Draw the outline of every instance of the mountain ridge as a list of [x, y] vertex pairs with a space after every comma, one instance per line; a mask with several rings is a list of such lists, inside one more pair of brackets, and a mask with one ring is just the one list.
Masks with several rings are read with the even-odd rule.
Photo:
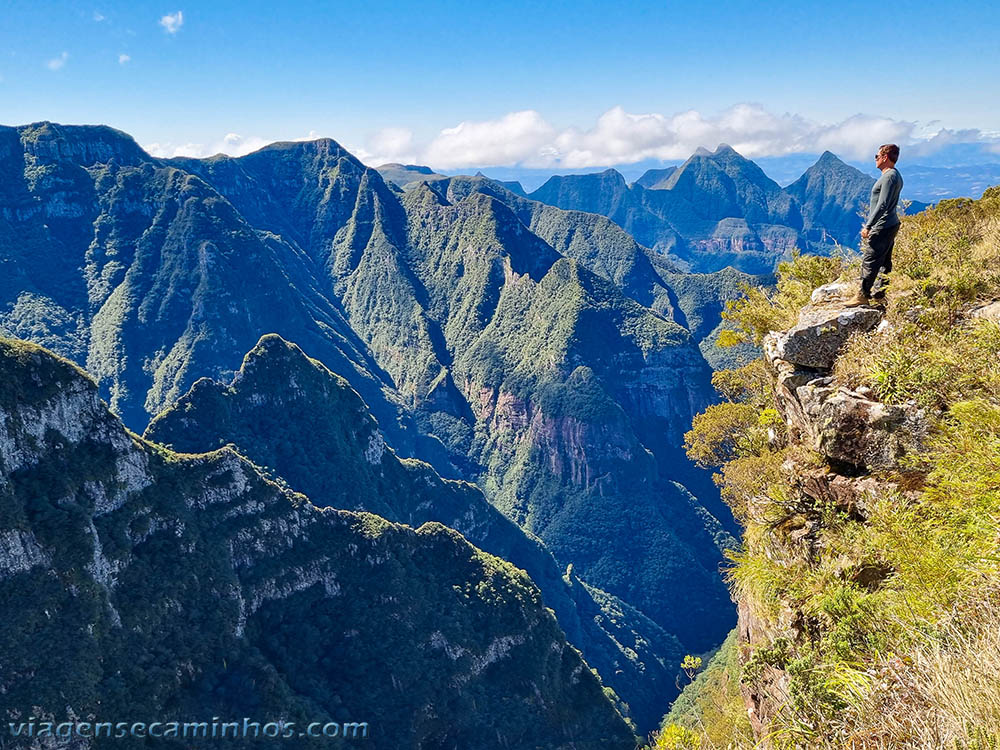
[[[402, 454], [429, 460], [444, 477], [475, 481], [497, 509], [542, 539], [562, 569], [572, 564], [578, 592], [595, 585], [576, 605], [597, 613], [593, 598], [610, 595], [607, 606], [647, 617], [667, 638], [649, 652], [670, 654], [676, 636], [690, 650], [709, 648], [722, 637], [734, 612], [717, 568], [732, 537], [716, 517], [711, 485], [700, 503], [679, 482], [705, 482], [680, 453], [680, 438], [694, 411], [711, 399], [709, 368], [691, 335], [676, 322], [658, 261], [606, 218], [547, 207], [485, 180], [449, 179], [401, 193], [332, 141], [282, 143], [239, 158], [148, 160], [126, 167], [109, 160], [81, 165], [72, 127], [46, 126], [52, 162], [26, 156], [21, 131], [5, 131], [11, 147], [0, 164], [23, 203], [4, 204], [0, 248], [17, 273], [0, 286], [0, 328], [53, 342], [84, 365], [96, 363], [101, 393], [138, 428], [205, 377], [229, 383], [247, 351], [267, 332], [295, 342], [349, 382], [374, 412], [387, 443]], [[12, 237], [36, 238], [18, 246]], [[631, 294], [660, 309], [644, 307]]]
[[[546, 606], [553, 609], [566, 635], [629, 708], [629, 714], [644, 731], [659, 722], [663, 704], [673, 696], [676, 665], [683, 655], [680, 644], [643, 616], [609, 594], [586, 586], [577, 576], [562, 570], [542, 543], [494, 508], [473, 484], [441, 479], [429, 465], [412, 459], [399, 459], [386, 443], [360, 397], [347, 382], [275, 334], [268, 334], [249, 352], [229, 385], [202, 378], [181, 398], [151, 422], [143, 437], [180, 452], [202, 453], [230, 444], [256, 464], [266, 466], [294, 489], [305, 493], [315, 505], [376, 513], [385, 519], [417, 528], [428, 522], [438, 522], [461, 533], [470, 543], [525, 570], [540, 589]], [[274, 383], [289, 384], [277, 390]]]
[[[826, 255], [838, 246], [858, 243], [861, 220], [855, 215], [866, 206], [873, 179], [843, 162], [827, 151], [794, 183], [784, 189], [768, 177], [760, 167], [724, 143], [713, 152], [701, 147], [681, 165], [664, 170], [651, 170], [629, 186], [616, 170], [606, 170], [598, 181], [591, 174], [553, 177], [527, 197], [563, 208], [586, 210], [604, 214], [631, 233], [640, 243], [687, 264], [688, 269], [700, 272], [721, 270], [726, 264], [752, 274], [771, 273], [780, 259], [787, 259], [793, 247]], [[841, 175], [831, 179], [831, 190], [826, 191], [824, 175]], [[921, 211], [927, 204], [914, 203], [912, 210]]]

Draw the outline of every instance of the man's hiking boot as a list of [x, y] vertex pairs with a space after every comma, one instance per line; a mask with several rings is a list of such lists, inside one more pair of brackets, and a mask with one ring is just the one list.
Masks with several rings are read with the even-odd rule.
[[869, 298], [866, 296], [859, 290], [853, 297], [846, 301], [846, 306], [850, 307], [870, 305]]
[[872, 298], [873, 300], [881, 302], [886, 299], [886, 291], [883, 289], [877, 291], [873, 293]]

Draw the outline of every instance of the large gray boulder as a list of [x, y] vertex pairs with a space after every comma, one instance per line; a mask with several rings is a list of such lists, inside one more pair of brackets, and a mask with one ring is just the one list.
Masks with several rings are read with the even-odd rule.
[[774, 378], [776, 406], [786, 422], [790, 439], [803, 442], [829, 460], [867, 471], [889, 470], [897, 467], [899, 459], [903, 454], [920, 446], [928, 431], [924, 411], [913, 405], [890, 405], [868, 398], [869, 394], [851, 390], [838, 384], [827, 374], [803, 367], [781, 356], [781, 346], [785, 333], [771, 333], [763, 342], [763, 355]]
[[864, 306], [848, 307], [846, 303], [851, 285], [840, 283], [822, 286], [814, 291], [810, 303], [804, 307], [800, 313], [798, 323], [788, 331], [776, 337], [777, 355], [782, 359], [795, 365], [816, 369], [828, 369], [832, 367], [838, 353], [851, 335], [857, 331], [866, 332], [875, 329], [882, 317], [882, 311], [876, 308]]
[[804, 436], [808, 437], [811, 447], [829, 459], [870, 471], [890, 470], [897, 467], [899, 459], [906, 453], [919, 448], [927, 433], [927, 421], [923, 410], [912, 404], [904, 406], [886, 404], [868, 399], [860, 394], [822, 379], [797, 387], [796, 394], [804, 420], [800, 427]]

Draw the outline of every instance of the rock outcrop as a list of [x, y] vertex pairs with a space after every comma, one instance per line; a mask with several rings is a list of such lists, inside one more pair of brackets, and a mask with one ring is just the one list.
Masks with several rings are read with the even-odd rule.
[[796, 392], [804, 419], [802, 424], [796, 426], [814, 449], [829, 460], [853, 466], [860, 470], [875, 471], [892, 469], [906, 452], [918, 447], [926, 431], [923, 411], [912, 405], [904, 407], [884, 404], [830, 382], [824, 377], [797, 387]]
[[970, 316], [973, 318], [989, 320], [1000, 323], [1000, 299], [981, 306], [971, 311]]
[[875, 328], [883, 317], [881, 311], [872, 307], [846, 307], [843, 302], [850, 289], [847, 284], [830, 284], [815, 290], [810, 304], [802, 310], [797, 324], [789, 330], [774, 337], [774, 347], [776, 356], [796, 366], [817, 369], [828, 369], [832, 367], [838, 352], [854, 332], [866, 332]]
[[[905, 492], [894, 479], [904, 455], [920, 448], [929, 428], [924, 412], [914, 404], [898, 405], [881, 403], [870, 394], [851, 390], [838, 383], [831, 373], [837, 354], [852, 333], [870, 331], [881, 323], [882, 311], [871, 307], [846, 307], [847, 285], [833, 284], [817, 289], [792, 329], [769, 334], [763, 342], [764, 358], [775, 384], [775, 406], [787, 426], [788, 441], [802, 450], [792, 451], [782, 466], [783, 484], [791, 491], [782, 506], [786, 516], [774, 524], [763, 542], [766, 556], [785, 565], [815, 568], [826, 551], [823, 536], [825, 507], [862, 521], [869, 517], [871, 498], [889, 488]], [[772, 722], [788, 703], [790, 686], [788, 666], [815, 635], [814, 615], [794, 609], [794, 603], [778, 602], [778, 612], [758, 613], [754, 601], [738, 601], [739, 631], [745, 678], [741, 690], [753, 731], [765, 747], [770, 747], [768, 736]], [[842, 574], [863, 588], [876, 589], [889, 572], [875, 563], [856, 566], [845, 560]]]
[[836, 383], [829, 374], [838, 353], [852, 333], [873, 330], [882, 321], [882, 311], [872, 307], [846, 307], [844, 301], [849, 289], [845, 284], [832, 284], [816, 289], [810, 303], [801, 312], [797, 324], [786, 332], [772, 332], [763, 342], [764, 357], [774, 376], [777, 406], [785, 419], [791, 438], [802, 442], [830, 461], [864, 471], [890, 470], [904, 453], [918, 447], [927, 430], [923, 412], [914, 405], [886, 405]]

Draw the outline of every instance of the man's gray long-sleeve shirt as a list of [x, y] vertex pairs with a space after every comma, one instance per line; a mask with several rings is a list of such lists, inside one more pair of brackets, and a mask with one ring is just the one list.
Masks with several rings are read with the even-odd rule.
[[900, 223], [897, 213], [897, 205], [903, 183], [902, 177], [893, 166], [884, 171], [872, 188], [870, 202], [870, 208], [868, 218], [864, 226], [872, 233], [877, 233], [886, 228], [892, 227]]

